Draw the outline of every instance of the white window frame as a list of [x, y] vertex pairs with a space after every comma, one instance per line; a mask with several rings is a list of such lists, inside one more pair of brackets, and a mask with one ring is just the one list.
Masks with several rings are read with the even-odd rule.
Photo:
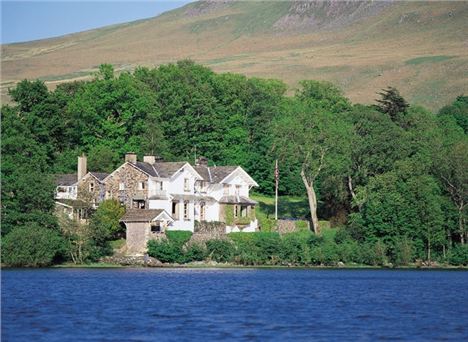
[[183, 216], [185, 221], [189, 221], [190, 219], [189, 203], [188, 201], [184, 201], [183, 206]]
[[223, 195], [224, 195], [228, 196], [230, 191], [230, 185], [228, 184], [223, 184]]
[[184, 191], [186, 192], [190, 191], [190, 179], [188, 178], [184, 178]]
[[125, 183], [124, 182], [120, 182], [119, 185], [119, 190], [121, 191], [125, 190]]

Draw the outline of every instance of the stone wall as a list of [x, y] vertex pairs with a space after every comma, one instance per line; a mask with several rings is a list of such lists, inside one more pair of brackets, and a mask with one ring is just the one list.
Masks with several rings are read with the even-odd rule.
[[196, 223], [195, 230], [191, 238], [188, 243], [189, 245], [195, 243], [204, 243], [209, 240], [218, 239], [227, 239], [226, 230], [226, 224], [222, 222], [209, 222], [203, 221]]
[[[88, 175], [80, 180], [77, 185], [78, 189], [77, 198], [87, 203], [91, 204], [95, 204], [97, 205], [105, 199], [105, 192], [106, 190], [105, 185], [100, 182], [92, 176]], [[92, 182], [94, 186], [92, 192], [90, 186]]]
[[149, 236], [149, 223], [143, 222], [129, 222], [125, 224], [126, 226], [126, 240], [127, 254], [131, 255], [142, 254], [146, 253], [146, 247]]
[[302, 229], [298, 229], [298, 225], [300, 226], [309, 227], [305, 229], [310, 229], [310, 224], [308, 221], [300, 220], [278, 220], [277, 223], [277, 231], [281, 234], [296, 232]]
[[[106, 190], [111, 198], [118, 200], [124, 204], [128, 208], [132, 208], [132, 200], [136, 197], [140, 198], [143, 197], [147, 200], [148, 188], [148, 176], [143, 172], [128, 164], [125, 164], [114, 172], [114, 173], [106, 179]], [[146, 186], [145, 190], [139, 190], [138, 186], [139, 182], [145, 182]], [[124, 183], [125, 187], [125, 190], [119, 190], [120, 183]]]

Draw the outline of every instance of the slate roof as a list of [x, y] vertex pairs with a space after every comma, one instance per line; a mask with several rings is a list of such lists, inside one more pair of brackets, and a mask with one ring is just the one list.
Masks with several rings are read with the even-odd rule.
[[236, 169], [237, 169], [237, 166], [218, 166], [216, 167], [209, 167], [209, 169], [211, 176], [211, 180], [209, 180], [213, 183], [219, 183]]
[[193, 166], [193, 167], [200, 175], [206, 181], [212, 182], [211, 181], [211, 177], [209, 169], [209, 167], [205, 166]]
[[219, 203], [230, 204], [240, 204], [255, 205], [258, 203], [257, 202], [249, 198], [242, 196], [237, 196], [233, 195], [231, 196], [222, 196], [224, 197], [220, 198]]
[[150, 222], [163, 212], [165, 210], [159, 209], [127, 209], [125, 214], [124, 215], [120, 220], [120, 222]]
[[154, 177], [169, 178], [176, 172], [186, 164], [186, 162], [159, 162], [152, 164], [144, 162], [136, 162], [135, 166], [149, 175]]
[[160, 175], [158, 176], [164, 178], [168, 178], [170, 177], [187, 163], [185, 162], [160, 162], [153, 164], [156, 169], [158, 174]]
[[102, 181], [109, 175], [108, 173], [96, 172], [88, 172], [91, 174], [99, 180]]
[[210, 196], [201, 196], [190, 194], [171, 194], [171, 197], [175, 200], [183, 200], [192, 201], [190, 200], [197, 201], [203, 201], [212, 202], [216, 199]]
[[56, 186], [70, 186], [76, 183], [77, 183], [77, 174], [75, 173], [73, 174], [58, 174], [54, 175], [55, 177], [55, 182]]

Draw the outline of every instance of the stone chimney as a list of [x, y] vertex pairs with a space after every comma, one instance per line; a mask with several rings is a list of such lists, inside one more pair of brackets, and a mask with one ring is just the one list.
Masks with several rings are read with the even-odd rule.
[[200, 156], [196, 161], [196, 166], [203, 166], [207, 167], [208, 165], [208, 159], [206, 157]]
[[85, 154], [83, 152], [82, 156], [79, 156], [78, 158], [77, 171], [77, 179], [78, 181], [82, 179], [87, 173], [87, 158]]
[[155, 156], [145, 156], [144, 155], [143, 160], [145, 163], [154, 164], [156, 159]]
[[136, 153], [130, 152], [129, 152], [125, 154], [125, 162], [129, 162], [135, 164], [136, 164], [137, 160], [137, 156]]

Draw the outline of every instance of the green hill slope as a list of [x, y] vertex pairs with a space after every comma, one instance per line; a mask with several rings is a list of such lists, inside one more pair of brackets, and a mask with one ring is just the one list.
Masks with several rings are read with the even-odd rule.
[[410, 102], [436, 109], [449, 102], [458, 95], [468, 92], [468, 53], [466, 47], [466, 33], [468, 29], [468, 2], [346, 2], [250, 1], [246, 2], [226, 1], [200, 1], [154, 18], [78, 33], [57, 38], [2, 46], [2, 98], [9, 86], [24, 78], [43, 78], [51, 88], [65, 80], [86, 78], [102, 63], [113, 63], [118, 70], [131, 70], [140, 65], [152, 66], [189, 58], [206, 65], [219, 72], [235, 72], [252, 76], [283, 79], [293, 91], [299, 80], [307, 79], [329, 80], [339, 85], [354, 102], [371, 103], [379, 89], [389, 85], [396, 86]]

